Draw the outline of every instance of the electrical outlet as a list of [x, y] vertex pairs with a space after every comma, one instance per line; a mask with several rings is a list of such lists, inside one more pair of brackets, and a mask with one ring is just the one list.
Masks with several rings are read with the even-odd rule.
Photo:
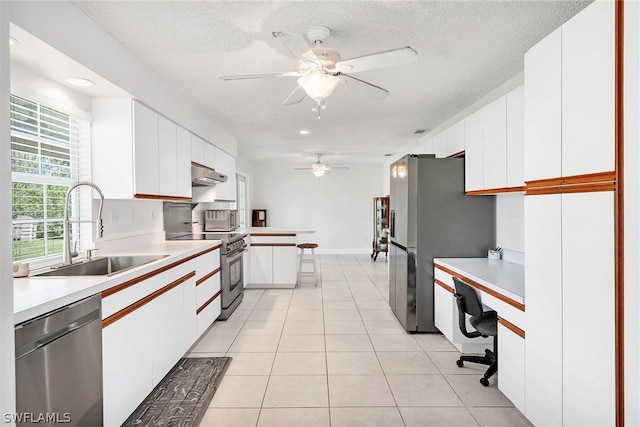
[[151, 210], [151, 219], [155, 219], [156, 215], [156, 212], [153, 210]]
[[110, 211], [110, 224], [117, 224], [118, 220], [118, 215], [117, 211]]

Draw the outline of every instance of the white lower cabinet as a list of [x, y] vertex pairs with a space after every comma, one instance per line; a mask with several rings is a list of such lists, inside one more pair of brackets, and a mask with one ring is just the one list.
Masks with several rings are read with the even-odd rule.
[[435, 325], [446, 338], [451, 342], [453, 342], [453, 337], [454, 317], [455, 315], [453, 303], [454, 298], [451, 292], [437, 284], [434, 284], [434, 321]]
[[562, 202], [561, 195], [525, 196], [525, 244], [526, 262], [525, 275], [526, 297], [526, 393], [526, 416], [535, 426], [562, 426], [562, 348], [563, 344], [562, 329]]
[[152, 306], [144, 306], [103, 329], [102, 333], [103, 347], [103, 382], [104, 426], [109, 427], [120, 426], [126, 419], [144, 399], [153, 387], [152, 356], [152, 338], [148, 331], [149, 325], [152, 325], [154, 318]]
[[196, 259], [196, 278], [195, 304], [196, 322], [196, 337], [199, 338], [213, 323], [218, 318], [221, 313], [221, 297], [220, 293], [221, 289], [220, 256], [220, 249], [202, 255]]
[[615, 336], [614, 311], [614, 192], [603, 192], [525, 196], [525, 251], [527, 258], [525, 277], [527, 293], [526, 300], [526, 416], [535, 425], [598, 426], [615, 424]]
[[297, 250], [296, 246], [287, 246], [283, 247], [273, 247], [273, 284], [295, 284], [297, 280]]
[[499, 378], [498, 387], [507, 398], [511, 400], [515, 407], [523, 413], [525, 413], [525, 340], [514, 332], [507, 328], [501, 322], [498, 325], [498, 359], [509, 363], [500, 363], [498, 372]]
[[102, 338], [104, 424], [109, 427], [121, 425], [183, 355], [195, 340], [195, 298], [192, 303], [188, 299], [195, 296], [195, 261], [189, 260], [140, 281], [132, 280], [129, 285], [113, 293], [107, 291], [103, 292], [102, 305], [103, 326]]
[[562, 194], [562, 258], [563, 262], [562, 277], [562, 331], [563, 335], [562, 376], [563, 426], [602, 426], [615, 424], [615, 350], [614, 297], [615, 270], [614, 253], [614, 193], [610, 192]]
[[292, 287], [296, 285], [297, 278], [298, 258], [295, 235], [291, 236], [251, 236], [251, 240], [249, 249], [250, 265], [250, 276], [247, 284], [266, 285], [283, 285]]
[[257, 246], [253, 245], [249, 247], [250, 265], [250, 278], [249, 283], [264, 284], [273, 283], [273, 251], [271, 246]]

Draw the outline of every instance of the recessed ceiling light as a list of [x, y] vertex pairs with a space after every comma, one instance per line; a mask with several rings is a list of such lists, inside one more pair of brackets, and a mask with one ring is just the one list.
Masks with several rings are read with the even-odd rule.
[[13, 37], [10, 37], [9, 40], [9, 46], [14, 46], [18, 44], [19, 43], [18, 40]]
[[304, 129], [299, 132], [302, 135], [308, 135], [310, 133], [309, 130]]
[[87, 87], [95, 86], [95, 82], [92, 81], [84, 78], [78, 77], [70, 77], [65, 80], [69, 83], [76, 86]]

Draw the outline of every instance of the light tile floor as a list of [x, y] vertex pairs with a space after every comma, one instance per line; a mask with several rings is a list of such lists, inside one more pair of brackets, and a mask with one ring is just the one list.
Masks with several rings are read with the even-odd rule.
[[324, 426], [531, 426], [498, 389], [495, 375], [486, 389], [478, 381], [485, 367], [467, 363], [463, 369], [454, 365], [459, 353], [443, 336], [434, 334], [407, 334], [388, 307], [387, 261], [383, 257], [373, 263], [368, 255], [324, 255], [319, 258], [323, 283], [316, 287], [308, 280], [294, 290], [246, 290], [243, 302], [227, 321], [216, 322], [191, 350], [189, 356], [231, 356], [233, 360], [202, 421], [200, 426], [302, 426], [307, 427]]

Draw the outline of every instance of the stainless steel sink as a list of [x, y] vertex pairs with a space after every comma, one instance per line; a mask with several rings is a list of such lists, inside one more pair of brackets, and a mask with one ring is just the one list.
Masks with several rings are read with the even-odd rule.
[[45, 272], [32, 274], [32, 277], [63, 276], [81, 276], [110, 275], [122, 272], [128, 269], [136, 267], [167, 257], [169, 255], [132, 255], [130, 256], [112, 256], [99, 258], [95, 258], [94, 260], [56, 268]]

